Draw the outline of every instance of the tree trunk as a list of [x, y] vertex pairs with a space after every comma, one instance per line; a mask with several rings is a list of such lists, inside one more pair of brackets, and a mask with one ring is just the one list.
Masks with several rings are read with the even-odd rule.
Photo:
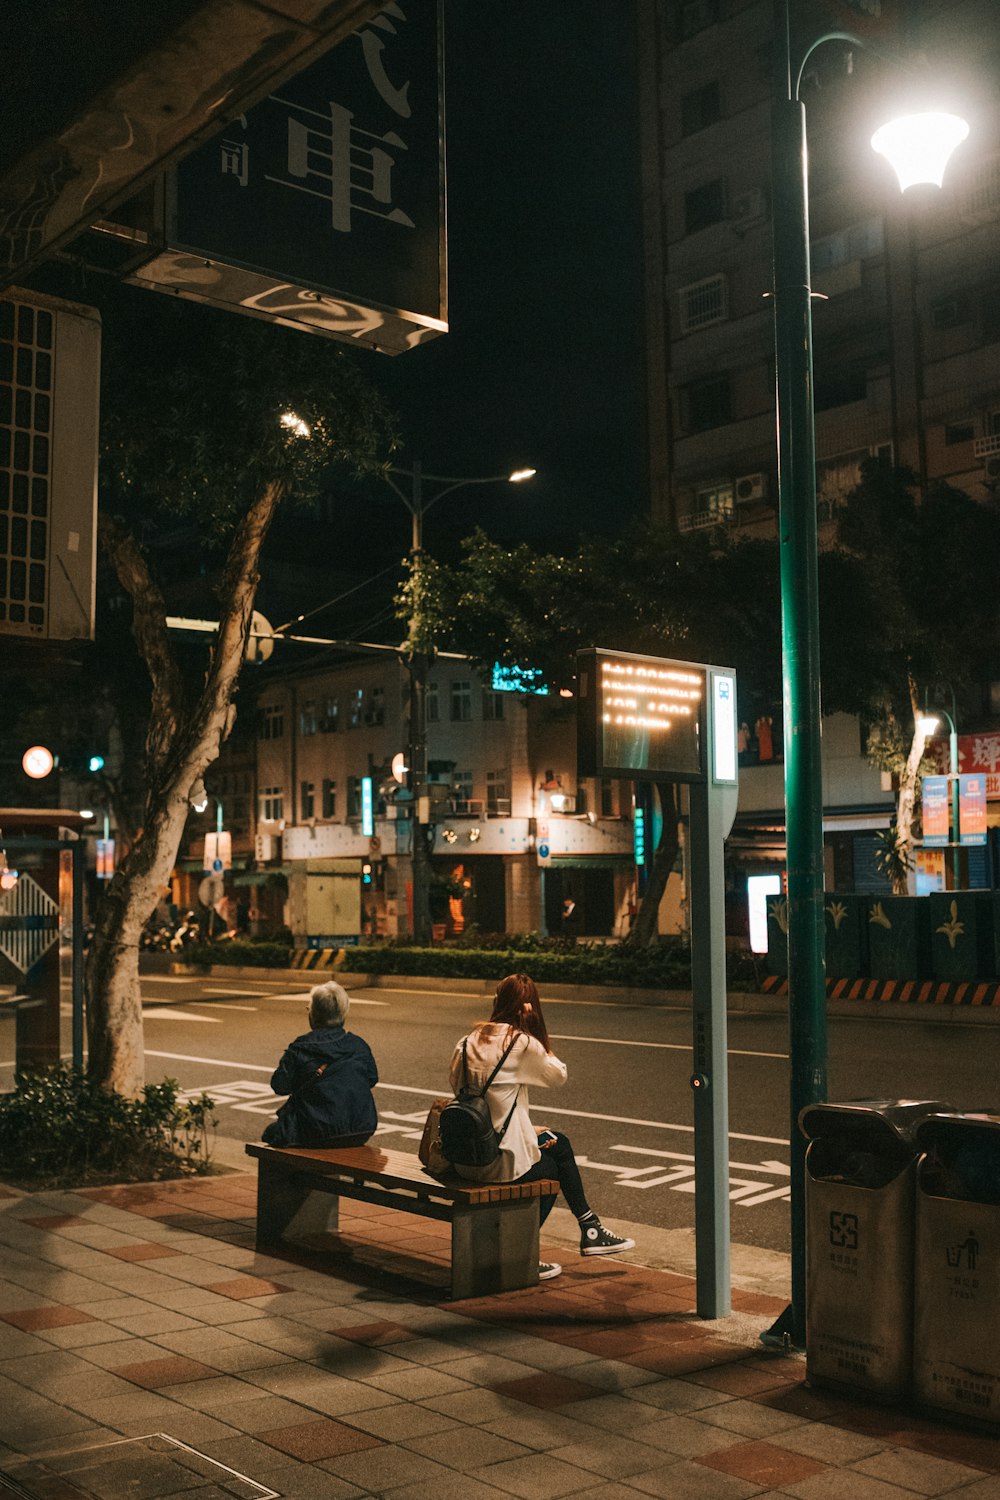
[[920, 765], [923, 758], [928, 735], [920, 728], [921, 712], [918, 702], [917, 687], [913, 677], [909, 676], [908, 683], [914, 730], [909, 752], [899, 778], [896, 819], [896, 835], [895, 844], [900, 864], [899, 873], [893, 878], [893, 894], [906, 895], [908, 891], [908, 873], [913, 864], [913, 850], [914, 844], [913, 823], [917, 798], [917, 786]]
[[676, 789], [673, 783], [657, 783], [662, 813], [661, 829], [646, 887], [642, 897], [633, 927], [626, 940], [631, 946], [642, 947], [650, 946], [657, 940], [659, 908], [671, 873], [675, 863], [679, 845], [679, 815]]
[[257, 586], [260, 550], [275, 512], [287, 490], [283, 483], [269, 483], [236, 528], [219, 591], [219, 625], [206, 678], [195, 702], [186, 704], [180, 673], [169, 641], [164, 601], [134, 540], [118, 521], [102, 518], [99, 533], [119, 579], [133, 601], [133, 633], [152, 680], [152, 702], [147, 741], [147, 793], [143, 826], [117, 871], [97, 912], [85, 973], [89, 1073], [104, 1086], [134, 1097], [145, 1081], [138, 961], [140, 935], [172, 873], [186, 821], [191, 790], [214, 760], [234, 721], [232, 698], [245, 652]]

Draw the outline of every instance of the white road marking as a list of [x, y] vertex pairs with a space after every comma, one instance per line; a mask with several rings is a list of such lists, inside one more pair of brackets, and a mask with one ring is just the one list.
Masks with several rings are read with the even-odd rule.
[[238, 1011], [252, 1013], [257, 1013], [259, 1007], [253, 1006], [236, 1005], [226, 1001], [192, 1001], [181, 1003], [186, 1004], [200, 1005], [204, 1008], [219, 1008], [225, 1011]]
[[221, 1024], [221, 1020], [216, 1017], [204, 1017], [185, 1008], [176, 1007], [145, 1007], [142, 1013], [144, 1023], [147, 1019], [167, 1019], [179, 1021], [192, 1021], [213, 1024]]
[[[631, 1117], [623, 1117], [599, 1113], [553, 1108], [546, 1100], [543, 1113], [617, 1124], [633, 1125], [658, 1130], [668, 1130], [694, 1134], [694, 1125], [664, 1122]], [[274, 1071], [272, 1067], [241, 1062], [172, 1053], [147, 1049], [146, 1056], [270, 1074]], [[375, 1087], [391, 1092], [398, 1092], [430, 1098], [440, 1097], [447, 1092], [447, 1086], [431, 1089], [397, 1085], [382, 1081]], [[730, 1131], [730, 1139], [788, 1147], [790, 1141], [786, 1139]]]
[[172, 984], [176, 985], [185, 984], [191, 984], [196, 982], [196, 976], [177, 976], [155, 975], [144, 975], [140, 983], [159, 984]]
[[[636, 1041], [617, 1038], [597, 1037], [551, 1033], [552, 1040], [597, 1043], [603, 1045], [611, 1045], [666, 1050], [676, 1050], [689, 1052], [693, 1050], [692, 1044], [667, 1043], [648, 1041]], [[729, 1048], [727, 1053], [734, 1055], [781, 1059], [787, 1060], [789, 1054]]]
[[[305, 990], [296, 992], [276, 993], [267, 992], [262, 998], [290, 1002], [308, 1003], [310, 996], [310, 990]], [[372, 1006], [384, 1008], [390, 1008], [390, 1002], [359, 998], [351, 996], [351, 1006]]]

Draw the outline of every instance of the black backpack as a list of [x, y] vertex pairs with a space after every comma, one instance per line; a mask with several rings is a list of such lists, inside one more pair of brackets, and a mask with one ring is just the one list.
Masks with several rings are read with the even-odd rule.
[[499, 1132], [493, 1126], [486, 1093], [519, 1038], [515, 1035], [481, 1090], [476, 1091], [469, 1088], [467, 1061], [467, 1038], [462, 1043], [463, 1081], [455, 1097], [441, 1111], [439, 1122], [441, 1151], [450, 1164], [474, 1167], [485, 1167], [496, 1161], [500, 1153], [500, 1144], [512, 1118], [517, 1102], [517, 1095], [502, 1128]]

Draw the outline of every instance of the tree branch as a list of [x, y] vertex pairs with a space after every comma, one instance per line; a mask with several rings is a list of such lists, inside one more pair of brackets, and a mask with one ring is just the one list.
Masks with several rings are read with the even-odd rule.
[[173, 742], [177, 723], [183, 711], [184, 696], [182, 678], [169, 640], [164, 599], [133, 536], [119, 518], [101, 514], [98, 525], [99, 539], [123, 588], [131, 599], [133, 608], [133, 636], [149, 673], [152, 685], [151, 707], [147, 736], [148, 777], [151, 784], [155, 784]]

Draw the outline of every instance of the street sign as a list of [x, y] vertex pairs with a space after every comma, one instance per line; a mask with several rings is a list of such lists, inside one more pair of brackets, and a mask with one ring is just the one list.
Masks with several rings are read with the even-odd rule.
[[987, 843], [987, 819], [986, 778], [981, 773], [959, 775], [959, 843], [964, 846], [981, 846]]
[[203, 861], [204, 870], [218, 873], [232, 868], [232, 837], [229, 831], [217, 831], [205, 834]]
[[707, 669], [695, 664], [595, 649], [581, 654], [578, 663], [578, 774], [588, 776], [689, 782], [702, 781], [705, 775], [702, 741]]

